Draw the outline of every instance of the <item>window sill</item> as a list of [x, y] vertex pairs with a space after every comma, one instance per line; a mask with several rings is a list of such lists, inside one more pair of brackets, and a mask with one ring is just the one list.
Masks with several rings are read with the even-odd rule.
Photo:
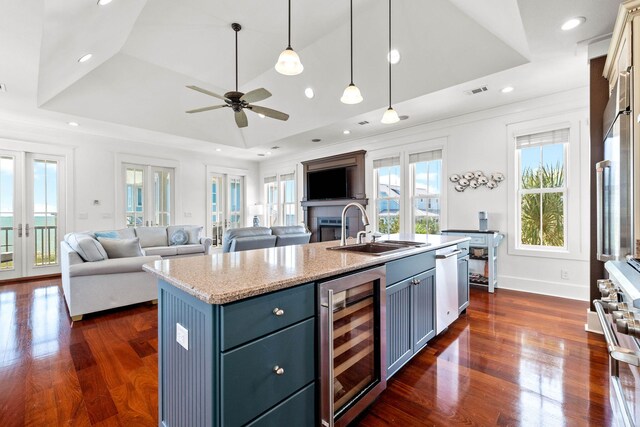
[[511, 245], [508, 249], [508, 254], [514, 256], [534, 257], [543, 258], [548, 258], [570, 260], [575, 260], [588, 261], [588, 254], [574, 253], [567, 249], [563, 248], [556, 249], [546, 248], [513, 248]]

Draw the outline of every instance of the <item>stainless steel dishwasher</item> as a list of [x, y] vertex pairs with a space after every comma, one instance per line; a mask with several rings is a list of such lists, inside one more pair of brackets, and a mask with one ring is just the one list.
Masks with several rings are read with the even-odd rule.
[[458, 278], [457, 255], [462, 252], [454, 245], [446, 248], [440, 249], [436, 251], [436, 335], [439, 334], [458, 318]]

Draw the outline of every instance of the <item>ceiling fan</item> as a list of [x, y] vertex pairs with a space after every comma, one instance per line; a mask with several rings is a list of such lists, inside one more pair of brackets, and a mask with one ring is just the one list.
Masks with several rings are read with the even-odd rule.
[[234, 22], [231, 26], [235, 32], [236, 84], [235, 91], [229, 91], [222, 96], [213, 92], [207, 90], [193, 85], [185, 86], [188, 88], [214, 97], [223, 100], [225, 104], [206, 107], [186, 111], [186, 113], [196, 113], [213, 110], [226, 107], [230, 107], [234, 111], [236, 124], [240, 128], [248, 127], [248, 121], [244, 109], [275, 119], [285, 121], [289, 118], [288, 114], [273, 109], [251, 104], [253, 102], [257, 102], [266, 99], [272, 95], [270, 92], [263, 88], [257, 89], [244, 93], [238, 91], [238, 32], [242, 29], [241, 25]]

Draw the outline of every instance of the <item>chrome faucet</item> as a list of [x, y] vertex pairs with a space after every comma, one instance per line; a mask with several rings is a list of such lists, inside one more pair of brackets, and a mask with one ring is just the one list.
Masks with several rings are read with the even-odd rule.
[[[340, 246], [346, 246], [346, 212], [350, 206], [354, 206], [361, 210], [362, 216], [362, 220], [365, 227], [369, 225], [369, 220], [366, 212], [364, 207], [360, 204], [355, 202], [351, 202], [345, 206], [342, 212], [341, 219], [341, 235]], [[359, 242], [361, 237], [360, 233], [358, 233], [359, 237]]]

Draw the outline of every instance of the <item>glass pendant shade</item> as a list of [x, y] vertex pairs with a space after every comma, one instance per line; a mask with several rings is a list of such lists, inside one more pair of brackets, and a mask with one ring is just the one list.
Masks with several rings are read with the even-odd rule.
[[381, 120], [381, 123], [386, 124], [392, 124], [397, 122], [400, 120], [398, 115], [396, 111], [391, 107], [389, 107], [385, 112]]
[[304, 68], [297, 53], [290, 47], [287, 47], [280, 55], [277, 62], [275, 66], [276, 71], [284, 75], [296, 75], [301, 74]]
[[362, 102], [363, 98], [359, 89], [355, 84], [351, 83], [345, 89], [341, 98], [341, 102], [347, 104], [356, 104]]

